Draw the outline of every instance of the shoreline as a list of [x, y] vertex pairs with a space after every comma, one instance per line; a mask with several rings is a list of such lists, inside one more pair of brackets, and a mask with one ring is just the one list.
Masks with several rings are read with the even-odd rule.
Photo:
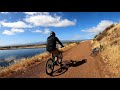
[[5, 49], [0, 49], [1, 50], [13, 50], [26, 49], [36, 49], [43, 48], [47, 48], [45, 47], [30, 47], [32, 48], [29, 47], [27, 48], [17, 48]]
[[11, 50], [24, 49], [29, 49], [42, 48], [46, 48], [46, 45], [34, 45], [30, 46], [32, 45], [29, 45], [25, 46], [10, 46], [4, 47], [0, 47], [0, 50]]

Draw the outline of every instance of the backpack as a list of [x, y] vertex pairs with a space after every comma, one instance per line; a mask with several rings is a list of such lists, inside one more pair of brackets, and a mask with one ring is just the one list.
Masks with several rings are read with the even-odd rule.
[[54, 36], [51, 36], [47, 38], [46, 50], [49, 52], [50, 52], [56, 49], [56, 40]]

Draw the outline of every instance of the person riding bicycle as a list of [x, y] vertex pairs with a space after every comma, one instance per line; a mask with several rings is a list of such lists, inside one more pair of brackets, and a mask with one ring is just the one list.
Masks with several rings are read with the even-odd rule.
[[[46, 50], [51, 53], [52, 53], [52, 57], [55, 57], [59, 55], [60, 53], [60, 52], [56, 47], [56, 42], [57, 42], [63, 47], [64, 47], [62, 43], [60, 41], [56, 36], [56, 35], [53, 31], [49, 34], [51, 35], [47, 38], [47, 41]], [[62, 63], [62, 62], [63, 61], [59, 62]], [[56, 62], [56, 64], [57, 64], [57, 63]]]

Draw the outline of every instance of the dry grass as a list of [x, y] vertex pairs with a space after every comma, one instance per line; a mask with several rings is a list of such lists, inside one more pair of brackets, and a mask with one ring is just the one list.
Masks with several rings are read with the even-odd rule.
[[50, 55], [48, 52], [44, 52], [46, 53], [39, 54], [31, 58], [26, 58], [16, 62], [16, 63], [7, 67], [2, 69], [0, 72], [0, 77], [2, 77], [10, 73], [15, 72], [21, 69], [24, 69], [28, 66], [37, 62], [39, 62], [43, 60], [48, 59]]
[[93, 43], [93, 48], [98, 47], [100, 43], [103, 47], [103, 48], [101, 52], [100, 51], [100, 56], [101, 56], [103, 61], [106, 63], [105, 70], [105, 74], [108, 74], [109, 77], [120, 77], [120, 24], [116, 24], [114, 27], [110, 28], [108, 28], [105, 36], [103, 35], [102, 34], [102, 39], [100, 40], [95, 40], [90, 43]]
[[74, 43], [70, 44], [64, 47], [59, 49], [59, 50], [63, 52], [77, 45], [77, 43]]
[[92, 48], [92, 49], [96, 48], [100, 48], [100, 44], [102, 44], [100, 42], [91, 40]]
[[113, 75], [110, 77], [120, 77], [120, 46], [116, 45], [112, 46], [108, 46], [103, 50], [101, 54], [100, 54], [105, 63], [108, 63], [106, 65], [106, 69], [108, 69], [108, 71]]
[[[8, 75], [10, 73], [12, 73], [22, 69], [24, 69], [28, 66], [37, 63], [35, 62], [39, 62], [43, 60], [47, 60], [50, 56], [50, 53], [46, 52], [41, 54], [36, 55], [31, 58], [25, 58], [16, 62], [16, 63], [7, 67], [3, 68], [1, 66], [0, 70], [1, 68], [0, 73], [0, 77], [2, 77]], [[77, 45], [77, 43], [74, 43], [67, 45], [64, 47], [60, 49], [59, 50], [63, 52]]]

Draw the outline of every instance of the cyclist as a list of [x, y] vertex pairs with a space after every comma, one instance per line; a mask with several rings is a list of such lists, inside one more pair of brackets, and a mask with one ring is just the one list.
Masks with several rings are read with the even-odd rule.
[[[57, 56], [61, 53], [60, 52], [56, 47], [56, 42], [57, 42], [63, 47], [64, 47], [62, 43], [60, 41], [56, 36], [56, 35], [53, 31], [49, 34], [51, 35], [47, 38], [47, 41], [46, 50], [51, 53], [52, 53], [52, 57], [54, 57], [52, 58], [57, 57], [57, 58], [58, 61], [58, 57]], [[59, 63], [62, 64], [62, 60], [60, 60]], [[55, 63], [57, 65], [58, 65], [56, 61]]]

